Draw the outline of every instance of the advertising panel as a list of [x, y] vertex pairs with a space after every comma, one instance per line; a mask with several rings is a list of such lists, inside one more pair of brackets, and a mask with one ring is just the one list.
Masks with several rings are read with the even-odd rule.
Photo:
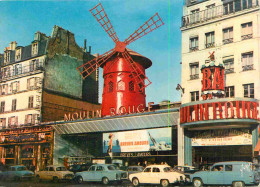
[[108, 133], [103, 133], [103, 153], [107, 153], [112, 152], [116, 153], [125, 152], [135, 152], [156, 151], [164, 151], [171, 150], [172, 148], [172, 137], [171, 128], [165, 128], [147, 129], [143, 130], [127, 131]]
[[252, 145], [252, 135], [249, 129], [224, 129], [226, 130], [220, 129], [222, 130], [211, 130], [196, 132], [193, 137], [192, 140], [192, 146], [213, 146], [232, 145]]

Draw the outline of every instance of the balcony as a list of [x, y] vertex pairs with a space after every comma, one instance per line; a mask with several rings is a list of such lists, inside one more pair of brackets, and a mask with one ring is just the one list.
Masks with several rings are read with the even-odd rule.
[[199, 78], [199, 74], [193, 74], [195, 75], [190, 75], [190, 80], [200, 79]]
[[243, 35], [241, 36], [241, 40], [245, 40], [253, 38], [253, 34], [246, 34], [248, 35]]
[[44, 70], [43, 64], [41, 63], [36, 66], [23, 66], [17, 69], [13, 68], [2, 68], [0, 74], [0, 82], [3, 81], [9, 80], [14, 78], [21, 77], [39, 72]]
[[206, 43], [205, 46], [205, 48], [208, 48], [215, 47], [215, 43]]
[[225, 74], [235, 73], [234, 72], [234, 68], [228, 68], [230, 69], [225, 69]]
[[242, 71], [248, 71], [253, 70], [253, 64], [249, 65], [242, 66]]
[[194, 46], [196, 47], [190, 47], [190, 52], [197, 51], [199, 49], [198, 46]]
[[224, 16], [233, 14], [245, 10], [254, 8], [259, 6], [259, 4], [258, 0], [253, 0], [252, 3], [248, 3], [248, 5], [244, 7], [243, 7], [242, 3], [240, 6], [235, 5], [234, 0], [231, 4], [227, 4], [230, 6], [225, 5], [215, 6], [215, 7], [204, 10], [191, 14], [187, 15], [182, 17], [182, 27], [186, 27], [194, 25], [200, 23], [206, 22], [212, 20], [216, 18], [220, 18]]
[[226, 44], [233, 43], [233, 38], [228, 38], [230, 39], [224, 39], [223, 42], [224, 46]]

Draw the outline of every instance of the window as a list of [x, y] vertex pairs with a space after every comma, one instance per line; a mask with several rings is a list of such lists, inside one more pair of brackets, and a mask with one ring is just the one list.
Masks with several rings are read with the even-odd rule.
[[2, 101], [1, 104], [0, 112], [2, 113], [5, 112], [5, 101]]
[[11, 89], [12, 93], [15, 93], [19, 91], [19, 82], [16, 81], [16, 82], [11, 83]]
[[253, 52], [249, 52], [247, 53], [243, 53], [242, 56], [242, 70], [244, 71], [253, 70], [254, 67], [252, 66], [254, 65], [253, 62]]
[[30, 61], [29, 67], [30, 71], [31, 72], [35, 70], [39, 70], [40, 64], [39, 59], [35, 59], [35, 60]]
[[241, 25], [242, 29], [241, 38], [241, 40], [244, 40], [252, 38], [253, 36], [252, 22], [248, 22], [250, 23], [245, 23]]
[[205, 47], [208, 48], [216, 46], [215, 45], [215, 38], [214, 34], [215, 36], [214, 32], [210, 32], [205, 34], [206, 40], [206, 41]]
[[25, 124], [33, 124], [33, 115], [31, 114], [29, 114], [25, 116]]
[[229, 2], [231, 3], [227, 3], [223, 5], [224, 11], [224, 15], [226, 15], [232, 13], [234, 11], [233, 2]]
[[109, 88], [108, 92], [113, 92], [113, 82], [111, 80], [108, 84], [109, 86], [108, 90]]
[[49, 167], [49, 171], [55, 171], [53, 167]]
[[12, 101], [12, 111], [15, 111], [16, 109], [17, 101], [18, 100], [14, 99]]
[[211, 171], [223, 171], [223, 165], [216, 165], [212, 167]]
[[4, 56], [4, 63], [9, 63], [10, 61], [10, 57], [11, 51], [7, 51], [9, 50], [5, 51]]
[[27, 79], [27, 89], [29, 90], [33, 90], [35, 87], [35, 78], [29, 78], [31, 79]]
[[120, 91], [124, 91], [125, 89], [125, 82], [123, 82], [122, 80], [118, 82], [117, 85], [117, 89]]
[[241, 6], [241, 0], [235, 0], [235, 11], [240, 11], [242, 7]]
[[152, 172], [160, 172], [160, 169], [155, 167], [154, 166]]
[[250, 83], [252, 84], [245, 84], [243, 85], [244, 89], [244, 97], [254, 98], [254, 83]]
[[97, 166], [96, 172], [97, 171], [103, 171], [105, 169], [101, 166]]
[[8, 93], [8, 84], [4, 84], [3, 86], [2, 84], [2, 91], [1, 95], [7, 95]]
[[252, 0], [242, 0], [242, 3], [243, 9], [252, 8]]
[[225, 87], [225, 97], [234, 97], [235, 95], [234, 90], [234, 86], [227, 86], [229, 87]]
[[11, 74], [10, 67], [6, 67], [8, 68], [4, 68], [2, 73], [4, 78], [7, 78], [11, 76]]
[[190, 80], [198, 79], [199, 77], [199, 63], [197, 62], [195, 63], [191, 63], [190, 66]]
[[33, 108], [33, 96], [29, 96], [28, 103], [28, 108]]
[[223, 61], [225, 69], [225, 73], [227, 74], [232, 73], [234, 73], [234, 58], [229, 58], [231, 59], [227, 59]]
[[89, 170], [90, 171], [95, 171], [95, 166], [91, 166]]
[[198, 50], [198, 36], [196, 37], [190, 38], [190, 52]]
[[16, 50], [15, 57], [15, 61], [20, 61], [21, 59], [21, 48], [17, 48]]
[[199, 101], [199, 91], [193, 91], [195, 92], [190, 92], [191, 96], [191, 101]]
[[135, 82], [131, 81], [129, 83], [129, 91], [134, 91], [134, 83]]
[[232, 171], [232, 165], [225, 165], [225, 171]]
[[0, 118], [0, 127], [5, 128], [6, 128], [6, 118]]
[[215, 6], [215, 4], [212, 4], [206, 7], [207, 8], [206, 11], [206, 17], [209, 19], [214, 17], [216, 13]]
[[32, 46], [32, 55], [37, 55], [38, 53], [38, 43], [33, 43]]
[[229, 28], [223, 29], [223, 44], [226, 44], [234, 42], [233, 41], [233, 27], [231, 27]]
[[18, 117], [16, 116], [11, 116], [13, 117], [9, 117], [8, 120], [8, 125], [9, 127], [13, 127], [18, 125]]
[[21, 64], [15, 64], [17, 65], [13, 66], [13, 75], [17, 75], [22, 74], [22, 68]]
[[151, 167], [147, 167], [144, 171], [145, 172], [151, 172]]
[[191, 23], [194, 23], [199, 22], [199, 9], [194, 9], [196, 10], [192, 10], [191, 13], [191, 18], [190, 16], [191, 20]]

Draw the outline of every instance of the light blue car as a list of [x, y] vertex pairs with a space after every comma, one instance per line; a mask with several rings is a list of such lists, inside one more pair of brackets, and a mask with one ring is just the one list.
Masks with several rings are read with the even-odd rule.
[[121, 183], [122, 181], [127, 179], [127, 172], [119, 170], [115, 165], [109, 164], [95, 164], [90, 167], [88, 171], [78, 172], [75, 175], [75, 181], [80, 184], [83, 182], [101, 182], [106, 185], [110, 182], [115, 181], [113, 182]]
[[233, 161], [231, 162], [222, 162], [216, 163], [211, 167], [209, 171], [203, 171], [197, 172], [191, 175], [190, 176], [192, 182], [194, 187], [200, 187], [204, 185], [231, 185], [234, 187], [243, 187], [246, 185], [258, 185], [260, 179], [258, 173], [254, 170], [254, 166], [251, 162]]
[[34, 178], [34, 173], [31, 171], [27, 170], [25, 166], [19, 165], [15, 165], [17, 166], [10, 166], [7, 170], [0, 173], [0, 179], [3, 180], [18, 180], [16, 181], [20, 180], [25, 179], [30, 179]]

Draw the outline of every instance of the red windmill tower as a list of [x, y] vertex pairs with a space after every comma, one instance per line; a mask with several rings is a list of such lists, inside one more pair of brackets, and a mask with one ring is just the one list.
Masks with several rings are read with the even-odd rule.
[[115, 43], [115, 48], [82, 65], [77, 68], [83, 78], [84, 79], [98, 68], [103, 66], [103, 74], [104, 82], [102, 102], [102, 116], [116, 115], [140, 112], [145, 109], [145, 87], [151, 84], [151, 83], [145, 74], [145, 69], [149, 68], [152, 64], [150, 60], [142, 56], [137, 53], [126, 48], [127, 45], [163, 25], [164, 24], [157, 13], [153, 16], [123, 42], [119, 41], [116, 33], [100, 2], [99, 4], [90, 10], [90, 11], [107, 33]]

